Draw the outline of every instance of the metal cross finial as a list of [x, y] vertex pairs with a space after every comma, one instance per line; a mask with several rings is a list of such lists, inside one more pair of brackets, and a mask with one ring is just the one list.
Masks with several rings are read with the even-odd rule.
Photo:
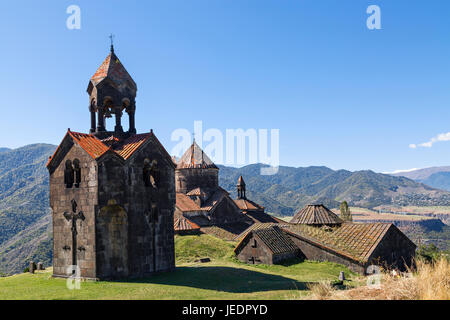
[[113, 40], [115, 36], [111, 33], [109, 37], [111, 41], [111, 52], [114, 52], [113, 41]]

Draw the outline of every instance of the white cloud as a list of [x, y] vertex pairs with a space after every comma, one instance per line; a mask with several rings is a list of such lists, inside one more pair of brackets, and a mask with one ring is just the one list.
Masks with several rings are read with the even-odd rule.
[[450, 132], [446, 132], [448, 133], [442, 133], [432, 138], [428, 141], [423, 143], [417, 144], [410, 144], [409, 147], [413, 149], [417, 148], [418, 147], [423, 147], [430, 148], [432, 147], [434, 143], [439, 142], [446, 141], [450, 141]]

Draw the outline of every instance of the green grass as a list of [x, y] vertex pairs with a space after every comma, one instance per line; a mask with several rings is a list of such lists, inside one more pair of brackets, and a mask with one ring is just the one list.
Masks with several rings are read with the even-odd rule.
[[[82, 281], [80, 290], [69, 290], [66, 286], [66, 280], [51, 277], [51, 270], [34, 274], [26, 273], [0, 279], [0, 299], [196, 299], [298, 299], [308, 294], [307, 286], [309, 283], [337, 279], [340, 271], [345, 271], [347, 278], [355, 277], [347, 268], [333, 263], [305, 261], [306, 262], [292, 261], [288, 262], [283, 265], [249, 265], [239, 262], [230, 256], [234, 245], [207, 235], [195, 236], [176, 237], [176, 244], [177, 266], [176, 271], [169, 273], [161, 273], [145, 279], [108, 282], [109, 281]], [[208, 263], [180, 262], [192, 260], [199, 257], [208, 257], [213, 260]], [[352, 280], [346, 284], [353, 284]]]

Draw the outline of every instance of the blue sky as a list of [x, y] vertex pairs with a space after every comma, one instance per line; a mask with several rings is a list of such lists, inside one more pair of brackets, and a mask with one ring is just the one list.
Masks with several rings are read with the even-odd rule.
[[[103, 1], [18, 1], [0, 2], [1, 68], [0, 86], [2, 114], [0, 118], [0, 146], [13, 148], [39, 142], [58, 144], [69, 126], [74, 131], [88, 132], [89, 128], [88, 97], [86, 91], [89, 79], [109, 52], [109, 33], [115, 34], [115, 52], [138, 85], [136, 124], [139, 132], [152, 128], [169, 151], [176, 143], [169, 138], [174, 129], [185, 128], [192, 131], [194, 120], [202, 120], [204, 128], [233, 129], [280, 129], [280, 164], [292, 166], [324, 165], [336, 169], [371, 169], [380, 172], [450, 164], [450, 141], [439, 141], [425, 148], [418, 145], [450, 130], [450, 1], [311, 1], [265, 0]], [[81, 30], [70, 30], [66, 28], [67, 7], [73, 3], [81, 8]], [[381, 8], [381, 30], [367, 30], [367, 7], [373, 3]]]

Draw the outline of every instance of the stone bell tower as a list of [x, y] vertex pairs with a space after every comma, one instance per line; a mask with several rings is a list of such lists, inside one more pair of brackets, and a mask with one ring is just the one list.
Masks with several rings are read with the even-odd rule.
[[[89, 97], [89, 110], [91, 114], [91, 124], [90, 133], [102, 138], [108, 135], [106, 132], [105, 118], [110, 118], [114, 115], [116, 120], [114, 130], [115, 135], [128, 135], [136, 133], [135, 122], [135, 100], [137, 89], [136, 84], [124, 67], [114, 52], [114, 48], [111, 43], [111, 50], [109, 54], [95, 73], [91, 78], [87, 90]], [[122, 119], [123, 111], [127, 112], [129, 119], [129, 128], [125, 134], [122, 125]]]
[[[53, 275], [57, 277], [68, 277], [75, 274], [83, 278], [98, 279], [112, 279], [149, 276], [156, 272], [169, 271], [175, 269], [174, 234], [173, 219], [175, 203], [175, 164], [153, 132], [136, 133], [135, 122], [135, 101], [137, 86], [110, 46], [112, 50], [90, 80], [88, 88], [91, 122], [90, 133], [73, 132], [69, 129], [54, 154], [47, 163], [50, 176], [50, 205], [52, 212], [54, 242], [53, 251]], [[116, 122], [113, 132], [106, 129], [105, 119], [114, 115]], [[121, 119], [124, 110], [129, 116], [129, 130], [123, 130]]]

